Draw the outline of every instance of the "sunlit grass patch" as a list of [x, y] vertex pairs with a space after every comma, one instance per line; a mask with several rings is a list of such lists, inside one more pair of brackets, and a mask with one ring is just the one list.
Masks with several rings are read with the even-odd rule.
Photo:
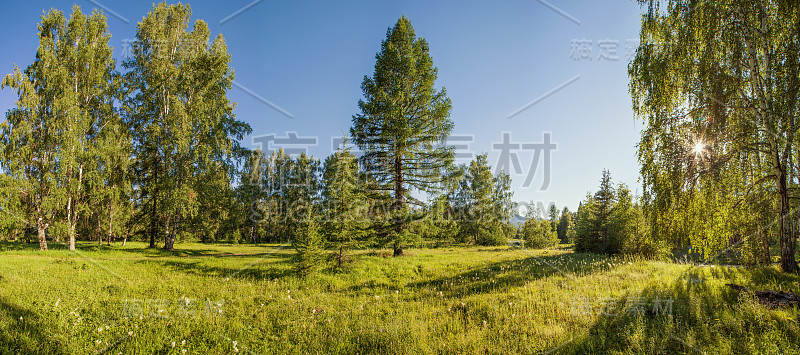
[[291, 262], [294, 251], [285, 245], [224, 245], [184, 244], [176, 253], [148, 249], [141, 243], [111, 246], [79, 245], [79, 254], [58, 249], [42, 253], [6, 243], [0, 256], [0, 352], [65, 353], [118, 352], [209, 353], [287, 353], [438, 353], [442, 352], [495, 353], [555, 351], [567, 353], [671, 353], [734, 351], [772, 353], [798, 352], [798, 310], [768, 310], [724, 284], [737, 283], [756, 289], [797, 289], [798, 277], [770, 268], [703, 267], [659, 261], [580, 254], [565, 250], [531, 250], [502, 247], [460, 247], [410, 250], [410, 256], [393, 258], [369, 251], [356, 251], [354, 261], [341, 270], [328, 270], [306, 279], [296, 276]]

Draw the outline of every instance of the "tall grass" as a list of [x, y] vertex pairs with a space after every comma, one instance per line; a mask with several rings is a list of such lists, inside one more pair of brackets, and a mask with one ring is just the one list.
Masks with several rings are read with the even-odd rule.
[[125, 247], [81, 244], [76, 254], [60, 248], [46, 252], [33, 251], [23, 244], [4, 243], [0, 247], [0, 353], [256, 353], [698, 353], [800, 353], [799, 310], [768, 310], [723, 284], [736, 283], [755, 289], [798, 289], [798, 276], [782, 274], [773, 268], [702, 267], [658, 261], [579, 254], [566, 250], [530, 250], [499, 247], [455, 247], [409, 250], [407, 257], [386, 257], [386, 253], [361, 251], [344, 270], [328, 270], [307, 278], [296, 277], [291, 260], [293, 249], [285, 245], [224, 245], [182, 244], [177, 252], [146, 249], [144, 244], [130, 243]]

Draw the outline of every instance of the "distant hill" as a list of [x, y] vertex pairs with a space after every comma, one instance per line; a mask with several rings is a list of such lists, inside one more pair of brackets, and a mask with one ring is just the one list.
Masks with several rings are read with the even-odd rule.
[[516, 226], [520, 226], [524, 223], [526, 219], [522, 216], [518, 215], [515, 215], [511, 217], [510, 222], [511, 224]]

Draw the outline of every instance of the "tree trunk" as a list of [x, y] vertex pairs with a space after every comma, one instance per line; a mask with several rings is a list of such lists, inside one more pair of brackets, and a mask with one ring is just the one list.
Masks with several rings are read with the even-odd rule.
[[46, 233], [45, 233], [47, 226], [43, 223], [42, 218], [39, 218], [37, 222], [38, 237], [40, 248], [40, 250], [45, 251], [43, 250], [48, 250], [46, 239]]
[[166, 220], [165, 229], [165, 243], [164, 250], [171, 251], [175, 250], [174, 249], [174, 239], [172, 234], [172, 230], [170, 227], [171, 218], [169, 215]]
[[151, 224], [149, 248], [156, 248], [155, 242], [158, 228], [157, 223], [157, 202], [155, 194], [151, 197], [152, 199]]
[[156, 185], [158, 182], [158, 163], [157, 159], [154, 168], [153, 185], [151, 195], [152, 202], [151, 219], [150, 241], [149, 248], [156, 248], [156, 239], [158, 227], [158, 223], [157, 218], [158, 214], [157, 207], [157, 200], [158, 190]]
[[174, 220], [172, 224], [169, 224], [169, 220], [168, 218], [167, 230], [167, 234], [164, 249], [170, 251], [174, 251], [174, 244], [176, 240], [177, 233], [178, 227], [181, 221], [181, 219], [178, 215]]
[[393, 256], [400, 256], [404, 255], [401, 242], [402, 235], [404, 227], [404, 219], [399, 214], [403, 209], [403, 202], [404, 197], [403, 192], [403, 186], [402, 164], [401, 155], [397, 154], [395, 158], [395, 173], [394, 171], [395, 179], [395, 200], [392, 211], [395, 219], [395, 227], [394, 250]]
[[75, 248], [75, 230], [73, 222], [72, 211], [72, 203], [73, 199], [71, 195], [68, 200], [67, 213], [67, 220], [69, 224], [68, 230], [69, 240], [69, 250], [74, 252]]
[[776, 168], [778, 189], [780, 200], [779, 240], [780, 241], [781, 267], [784, 272], [791, 273], [798, 271], [798, 265], [795, 259], [796, 241], [792, 226], [792, 222], [793, 218], [789, 200], [785, 170], [780, 167]]
[[110, 240], [112, 235], [113, 217], [113, 202], [112, 202], [109, 209], [109, 222], [107, 240], [108, 245], [111, 245]]
[[167, 235], [164, 250], [170, 251], [174, 251], [175, 235], [173, 231], [172, 233], [171, 233]]

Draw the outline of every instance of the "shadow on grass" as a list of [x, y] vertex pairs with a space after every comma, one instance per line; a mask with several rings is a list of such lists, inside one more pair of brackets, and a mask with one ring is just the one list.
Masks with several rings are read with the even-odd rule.
[[228, 253], [221, 253], [217, 250], [209, 249], [181, 249], [179, 248], [172, 251], [165, 250], [162, 248], [146, 248], [148, 247], [134, 248], [127, 247], [123, 248], [115, 248], [114, 251], [136, 254], [147, 257], [207, 257], [230, 256], [258, 256], [258, 254], [239, 255]]
[[[599, 270], [608, 270], [601, 264], [595, 262], [608, 259], [607, 257], [593, 254], [561, 254], [559, 255], [533, 256], [522, 259], [503, 261], [487, 264], [477, 268], [473, 268], [455, 275], [431, 280], [407, 284], [406, 286], [411, 288], [434, 289], [443, 293], [445, 297], [464, 297], [477, 294], [491, 293], [522, 286], [531, 281], [556, 276], [565, 276], [565, 282], [569, 282], [571, 278], [585, 276]], [[360, 286], [352, 286], [350, 290], [357, 291]]]
[[[36, 314], [30, 311], [12, 304], [1, 298], [0, 299], [0, 342], [0, 353], [5, 354], [63, 354], [62, 345], [55, 339], [48, 337], [41, 325]], [[11, 324], [6, 323], [7, 319]]]
[[[76, 243], [76, 251], [88, 253], [101, 253], [118, 252], [136, 254], [145, 257], [224, 257], [257, 258], [263, 256], [267, 251], [275, 248], [275, 245], [259, 245], [265, 248], [265, 253], [240, 253], [220, 252], [220, 250], [207, 248], [203, 249], [181, 249], [179, 244], [177, 249], [173, 251], [167, 251], [162, 248], [134, 247], [128, 246], [124, 247], [119, 243], [109, 245], [92, 242], [81, 241]], [[0, 252], [19, 251], [39, 251], [39, 247], [38, 243], [32, 243], [0, 241]], [[68, 251], [68, 244], [48, 241], [48, 251]], [[226, 247], [230, 244], [224, 244]]]
[[255, 261], [239, 267], [212, 266], [200, 260], [195, 261], [187, 260], [162, 260], [154, 259], [140, 261], [136, 263], [158, 264], [159, 266], [169, 268], [182, 273], [207, 277], [218, 278], [222, 280], [226, 278], [240, 278], [258, 280], [269, 280], [286, 277], [294, 274], [294, 270], [290, 267], [286, 267], [287, 263], [283, 262], [278, 263], [284, 267], [278, 267], [267, 264], [267, 259], [286, 259], [292, 257], [289, 255], [270, 255], [262, 262]]
[[[699, 270], [692, 270], [667, 285], [647, 287], [637, 294], [626, 293], [621, 297], [594, 304], [593, 314], [585, 316], [597, 318], [585, 335], [578, 336], [560, 351], [571, 353], [752, 353], [792, 353], [800, 351], [800, 317], [800, 310], [768, 310], [759, 305], [746, 294], [715, 283], [712, 287], [706, 280], [707, 274]], [[774, 269], [747, 269], [715, 268], [710, 273], [712, 277], [726, 282], [736, 280], [747, 280], [747, 286], [757, 289], [768, 288], [778, 280], [797, 283], [797, 275], [783, 274]]]

